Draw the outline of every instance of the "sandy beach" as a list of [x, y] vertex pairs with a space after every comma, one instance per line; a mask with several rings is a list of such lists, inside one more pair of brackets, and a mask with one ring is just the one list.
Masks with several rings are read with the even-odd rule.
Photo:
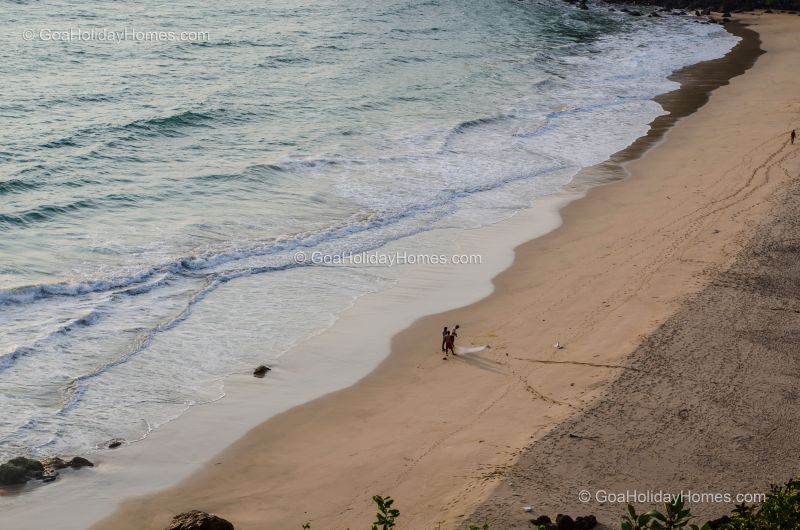
[[[92, 528], [96, 530], [162, 530], [175, 513], [197, 508], [224, 516], [240, 530], [300, 528], [304, 522], [326, 529], [364, 526], [373, 514], [371, 495], [392, 495], [401, 511], [400, 528], [453, 529], [486, 521], [501, 529], [528, 527], [522, 506], [533, 506], [535, 513], [590, 512], [613, 524], [624, 506], [577, 503], [582, 489], [683, 488], [710, 491], [759, 491], [797, 471], [786, 460], [796, 435], [791, 407], [798, 366], [789, 354], [797, 304], [787, 296], [796, 285], [796, 260], [769, 260], [777, 245], [792, 246], [790, 230], [799, 221], [795, 180], [800, 170], [800, 146], [789, 146], [788, 130], [799, 125], [800, 16], [738, 15], [752, 31], [735, 58], [690, 72], [701, 80], [736, 78], [712, 92], [709, 102], [693, 113], [711, 86], [685, 81], [697, 90], [662, 102], [676, 117], [691, 114], [674, 124], [657, 120], [653, 134], [607, 164], [581, 174], [574, 187], [617, 177], [622, 161], [629, 178], [597, 187], [562, 210], [562, 227], [517, 249], [514, 265], [495, 279], [495, 292], [476, 304], [421, 319], [393, 339], [391, 357], [356, 385], [283, 413], [257, 427], [184, 483], [151, 496], [127, 500], [116, 514]], [[437, 344], [442, 325], [461, 324], [460, 345], [491, 345], [491, 349], [443, 362]], [[791, 269], [777, 280], [764, 273], [778, 264]], [[731, 506], [717, 505], [700, 510], [709, 516], [723, 513]], [[784, 330], [776, 336], [758, 331], [776, 327]]]

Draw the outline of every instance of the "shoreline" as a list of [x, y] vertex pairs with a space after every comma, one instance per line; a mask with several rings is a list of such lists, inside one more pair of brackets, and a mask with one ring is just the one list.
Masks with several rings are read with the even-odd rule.
[[[404, 515], [404, 524], [427, 525], [441, 519], [454, 523], [465, 516], [463, 505], [485, 497], [499, 478], [498, 469], [508, 465], [531, 438], [542, 434], [590, 402], [614, 376], [615, 367], [594, 362], [597, 372], [588, 376], [578, 368], [566, 376], [550, 374], [532, 386], [527, 363], [532, 359], [511, 360], [510, 354], [536, 334], [520, 332], [518, 321], [514, 330], [484, 323], [486, 315], [504, 304], [495, 300], [516, 291], [545, 290], [540, 279], [519, 272], [534, 272], [542, 263], [522, 265], [526, 257], [533, 262], [541, 250], [560, 250], [558, 239], [574, 245], [566, 225], [577, 220], [576, 209], [591, 209], [585, 205], [598, 195], [612, 196], [607, 190], [618, 187], [617, 183], [590, 190], [588, 200], [573, 202], [562, 210], [563, 228], [520, 247], [513, 267], [496, 278], [494, 294], [471, 306], [423, 318], [392, 340], [393, 354], [372, 374], [352, 387], [288, 411], [262, 424], [219, 456], [220, 465], [212, 464], [184, 484], [152, 498], [130, 500], [118, 514], [94, 528], [160, 527], [170, 513], [191, 508], [207, 509], [228, 517], [243, 528], [306, 522], [302, 518], [327, 526], [359, 520], [370, 512], [369, 497], [378, 489], [397, 498], [399, 506], [417, 506], [418, 514]], [[734, 236], [717, 237], [708, 253], [717, 253], [714, 259], [679, 267], [683, 291], [669, 294], [646, 315], [628, 315], [627, 329], [616, 332], [628, 339], [617, 344], [602, 356], [605, 361], [618, 361], [635, 346], [643, 328], [647, 332], [674, 310], [683, 296], [701, 288], [703, 279], [693, 278], [712, 263], [721, 268], [732, 259], [731, 248], [741, 244]], [[447, 368], [457, 373], [445, 375], [421, 337], [435, 336], [441, 322], [461, 322], [467, 339], [492, 341], [491, 356], [469, 356]], [[487, 477], [455, 498], [443, 493], [455, 477], [452, 459], [461, 456], [455, 471], [476, 472], [475, 462], [496, 467]], [[374, 401], [361, 399], [377, 393], [404, 410], [392, 440], [381, 438], [380, 429], [393, 425], [397, 418], [386, 420]], [[599, 357], [581, 349], [581, 341], [587, 338], [573, 331], [567, 314], [555, 320], [570, 356]], [[325, 499], [326, 507], [308, 506], [298, 512], [297, 495], [303, 491], [310, 498], [322, 498], [316, 493], [340, 493], [339, 499]], [[512, 433], [507, 430], [517, 416], [511, 412], [544, 413], [544, 420], [534, 425], [516, 425]], [[398, 473], [392, 478], [370, 470], [367, 461], [391, 461], [386, 465]], [[373, 485], [371, 491], [349, 484], [358, 476]], [[552, 336], [537, 344], [537, 353], [546, 355]], [[413, 394], [412, 388], [434, 390], [422, 399]], [[503, 408], [494, 420], [487, 419], [486, 411]], [[421, 430], [416, 411], [428, 411]], [[466, 397], [461, 404], [447, 401], [453, 394]], [[559, 256], [549, 260], [552, 270], [559, 271]], [[313, 440], [323, 439], [326, 445], [315, 450]], [[579, 387], [558, 388], [569, 379]], [[340, 423], [346, 422], [349, 434], [342, 436]], [[750, 228], [743, 224], [735, 236], [741, 236]], [[501, 312], [512, 321], [519, 312]], [[402, 384], [394, 381], [395, 373], [407, 379]], [[570, 309], [553, 306], [554, 311], [570, 313]], [[511, 304], [530, 308], [523, 299]], [[474, 429], [487, 436], [476, 441]], [[491, 440], [497, 451], [485, 450]], [[346, 485], [334, 477], [351, 478]], [[521, 409], [513, 407], [516, 400], [524, 403]], [[502, 436], [493, 435], [493, 431], [506, 429]], [[435, 499], [418, 505], [418, 499]]]
[[[547, 200], [554, 203], [553, 207], [560, 212], [564, 219], [565, 224], [569, 221], [565, 215], [565, 211], [573, 209], [572, 205], [576, 203], [570, 200], [577, 196], [582, 196], [587, 189], [590, 196], [594, 194], [596, 188], [594, 186], [599, 182], [612, 182], [621, 179], [619, 171], [624, 171], [623, 167], [626, 162], [618, 157], [621, 153], [630, 152], [627, 156], [634, 159], [653, 146], [662, 142], [662, 138], [663, 134], [669, 131], [676, 121], [684, 116], [676, 116], [675, 112], [680, 112], [692, 106], [679, 100], [682, 98], [676, 98], [676, 101], [671, 103], [677, 106], [670, 109], [673, 113], [671, 116], [666, 115], [658, 118], [651, 124], [650, 130], [646, 136], [642, 137], [629, 147], [613, 156], [612, 158], [600, 166], [607, 166], [603, 168], [594, 167], [592, 171], [588, 170], [584, 170], [579, 174], [580, 178], [576, 177], [571, 185], [562, 193], [557, 197], [549, 197]], [[432, 356], [428, 350], [420, 354], [420, 348], [426, 348], [429, 350], [428, 344], [430, 340], [421, 340], [417, 337], [407, 335], [413, 335], [411, 330], [422, 326], [424, 320], [433, 321], [438, 319], [439, 315], [434, 315], [421, 318], [408, 329], [397, 335], [392, 341], [392, 357], [396, 357], [404, 352], [411, 352], [414, 357], [414, 362], [418, 363], [417, 366], [412, 366], [413, 362], [404, 362], [400, 360], [396, 360], [388, 359], [381, 364], [377, 371], [382, 372], [390, 371], [399, 367], [403, 369], [404, 373], [400, 373], [397, 377], [403, 379], [403, 383], [410, 383], [412, 387], [421, 388], [425, 388], [422, 384], [425, 374], [419, 374], [420, 371], [424, 372], [431, 369], [438, 370], [435, 362], [428, 362], [437, 360], [436, 354]], [[470, 329], [463, 337], [466, 339], [473, 339], [473, 344], [478, 344], [482, 341], [489, 342], [493, 345], [493, 351], [468, 358], [463, 358], [459, 364], [469, 365], [470, 369], [478, 371], [484, 369], [488, 372], [497, 375], [504, 371], [520, 371], [518, 366], [514, 366], [504, 365], [504, 360], [495, 354], [498, 354], [496, 343], [499, 339], [493, 335], [498, 335], [492, 331], [484, 333], [482, 338], [471, 332], [476, 328], [476, 323], [469, 323]], [[371, 512], [371, 507], [369, 503], [369, 497], [373, 493], [378, 493], [374, 491], [372, 493], [364, 494], [362, 498], [349, 498], [350, 504], [344, 501], [343, 505], [348, 507], [342, 509], [335, 520], [337, 525], [341, 522], [341, 524], [353, 524], [354, 521], [363, 519], [363, 517], [353, 513], [353, 511], [365, 510], [365, 514]], [[246, 443], [246, 438], [258, 438], [258, 433], [255, 431], [264, 431], [266, 423], [258, 427], [244, 439], [239, 440], [235, 445], [222, 453], [221, 466], [228, 468], [227, 472], [231, 470], [231, 465], [235, 467], [237, 464], [229, 464], [229, 456], [236, 452], [236, 447], [244, 445], [244, 450], [248, 452], [252, 455], [257, 455], [261, 452], [256, 443]], [[556, 424], [552, 424], [552, 421], [544, 422], [551, 426], [556, 427], [563, 424], [558, 418], [567, 418], [574, 414], [576, 409], [584, 406], [584, 403], [592, 403], [591, 396], [601, 394], [594, 389], [589, 389], [586, 394], [570, 406], [565, 407], [569, 410], [563, 411], [550, 411]], [[231, 506], [236, 507], [237, 511], [246, 511], [245, 503], [236, 502], [231, 499], [227, 503], [219, 503], [222, 508], [214, 508], [213, 504], [217, 504], [208, 491], [200, 494], [195, 490], [193, 494], [195, 499], [204, 499], [206, 506], [187, 506], [187, 509], [191, 507], [197, 507], [211, 511], [217, 510], [223, 516], [227, 515], [224, 506]], [[238, 406], [249, 407], [245, 402], [248, 399], [257, 398], [259, 390], [258, 383], [253, 383], [252, 378], [244, 376], [235, 376], [235, 383], [249, 388], [244, 393], [234, 400]], [[128, 528], [123, 525], [130, 523], [137, 528], [142, 528], [135, 525], [142, 522], [134, 518], [127, 518], [123, 510], [121, 519], [117, 513], [115, 516], [117, 518], [111, 526], [103, 526], [106, 524], [110, 524], [107, 520], [96, 528]], [[366, 387], [361, 389], [362, 397], [369, 394], [374, 395], [379, 391], [376, 387], [380, 387], [380, 384], [373, 381], [367, 381], [375, 375], [374, 373], [357, 383], [357, 386]], [[197, 476], [206, 480], [213, 480], [212, 477], [216, 472], [217, 475], [226, 473], [215, 465], [216, 459], [208, 464]], [[329, 394], [297, 408], [305, 409], [319, 406], [319, 402], [323, 402], [332, 398], [338, 399], [341, 394], [350, 391], [352, 387], [343, 390], [337, 391], [333, 394]], [[519, 230], [520, 226], [526, 223], [530, 223], [532, 218], [529, 211], [527, 215], [521, 215], [520, 219], [512, 220], [510, 226], [495, 232], [502, 235], [504, 230], [507, 231]], [[469, 308], [462, 308], [449, 311], [442, 313], [447, 318], [460, 318], [456, 316], [452, 317], [449, 315], [458, 315], [459, 313], [468, 309], [475, 313], [481, 311], [472, 307], [479, 306], [487, 300], [481, 295], [477, 297], [483, 299], [476, 303], [470, 303]], [[158, 509], [160, 513], [154, 513], [152, 519], [148, 519], [148, 524], [147, 528], [161, 528], [166, 512], [161, 505]], [[302, 424], [303, 418], [286, 420], [285, 416], [292, 416], [297, 410], [293, 409], [280, 415], [280, 419], [281, 425], [289, 425], [293, 428], [299, 428], [298, 421]], [[365, 414], [364, 425], [369, 424], [367, 407], [363, 407], [353, 402], [353, 400], [346, 400], [345, 406], [351, 411], [354, 410]], [[254, 517], [249, 521], [250, 525], [248, 527], [248, 520], [241, 521], [242, 518], [230, 517], [236, 524], [237, 528], [262, 527], [257, 525], [259, 520]], [[178, 486], [167, 491], [167, 493], [172, 494], [172, 492], [187, 488], [191, 489], [190, 485], [198, 479], [194, 477]], [[311, 446], [317, 434], [305, 436], [296, 436], [295, 440]], [[282, 436], [267, 436], [265, 441], [263, 436], [256, 440], [251, 440], [250, 442], [258, 441], [263, 442], [276, 442], [287, 443], [281, 440]], [[400, 523], [404, 526], [410, 523], [408, 520], [403, 521], [411, 510], [402, 510], [403, 506], [413, 503], [410, 501], [404, 501], [400, 506], [403, 516]], [[671, 92], [655, 98], [658, 102], [665, 106], [670, 104], [669, 97], [675, 93]], [[312, 411], [303, 411], [298, 414], [306, 415], [306, 419], [311, 418], [311, 415], [316, 414], [316, 420], [326, 420], [327, 418], [323, 415], [319, 415], [319, 410], [315, 413]], [[318, 519], [313, 519], [310, 512], [308, 518], [319, 523], [314, 526], [322, 525], [327, 528], [330, 520], [324, 516]], [[408, 453], [414, 453], [416, 449], [412, 443], [412, 439], [410, 437], [406, 442], [406, 448]], [[238, 487], [244, 487], [246, 482], [255, 477], [244, 477], [242, 486], [239, 486], [233, 481], [227, 482], [228, 486]], [[539, 220], [533, 222], [542, 222], [546, 225], [551, 224], [551, 228], [559, 223], [559, 220], [546, 219], [543, 221]], [[693, 65], [674, 74], [669, 79], [676, 80], [675, 78], [685, 71], [690, 71], [698, 65]], [[513, 283], [518, 283], [520, 276], [525, 277], [518, 274], [513, 282], [508, 282], [507, 293], [514, 290], [512, 286]], [[185, 494], [176, 494], [176, 496], [168, 502], [174, 503], [184, 503], [181, 498]], [[519, 433], [517, 447], [524, 446], [527, 439], [521, 435], [525, 433]], [[258, 498], [240, 488], [241, 497], [252, 499]], [[374, 450], [363, 456], [365, 460], [370, 459], [374, 461], [377, 456]], [[608, 380], [608, 385], [615, 375], [612, 368], [604, 375]], [[556, 240], [560, 238], [555, 234], [560, 231], [557, 229], [544, 237]], [[342, 415], [342, 421], [346, 421], [348, 425], [353, 426], [354, 420], [346, 415]], [[448, 385], [447, 378], [442, 378], [440, 373], [437, 373], [434, 379], [440, 382], [444, 381]], [[664, 122], [659, 133], [654, 135], [656, 124], [660, 122]], [[269, 375], [267, 379], [273, 376], [279, 378], [282, 367], [279, 364], [277, 373]], [[136, 454], [127, 456], [128, 465], [136, 465], [132, 463]], [[388, 493], [398, 498], [398, 504], [402, 501], [392, 490], [387, 490], [382, 493]], [[542, 403], [547, 403], [547, 399], [541, 397], [550, 397], [549, 394], [542, 394], [539, 399]], [[304, 515], [301, 513], [297, 520], [292, 522], [290, 526], [298, 522], [301, 524], [306, 521], [300, 521]], [[129, 502], [129, 510], [141, 501], [133, 500]], [[200, 413], [199, 416], [210, 420], [214, 415]], [[448, 417], [446, 421], [449, 423], [457, 424], [459, 420]], [[572, 340], [569, 340], [567, 350], [570, 354], [573, 349], [572, 344]], [[355, 431], [360, 433], [363, 426], [356, 422]], [[288, 521], [288, 517], [283, 519], [276, 519], [275, 525]], [[503, 267], [504, 272], [500, 273], [500, 277], [511, 273], [504, 270], [508, 267]], [[229, 413], [235, 413], [236, 407], [228, 407]], [[520, 258], [518, 256], [514, 258], [514, 263], [513, 267], [517, 266], [517, 262]], [[544, 351], [546, 348], [538, 344], [536, 346], [540, 351]], [[521, 380], [516, 384], [521, 384], [522, 375], [518, 374], [514, 376]], [[548, 427], [543, 424], [540, 429], [543, 433]], [[459, 518], [456, 514], [449, 521], [454, 521]], [[399, 381], [390, 383], [396, 385], [402, 384]], [[79, 477], [69, 477], [69, 482]], [[511, 389], [507, 392], [515, 392], [519, 389]], [[325, 460], [314, 460], [318, 463], [323, 463]], [[696, 109], [687, 111], [687, 114], [691, 114]], [[524, 246], [532, 245], [532, 241], [523, 245]], [[255, 410], [254, 406], [250, 403], [249, 408]], [[494, 293], [488, 296], [495, 296], [497, 289], [495, 289]], [[393, 366], [389, 368], [385, 366], [387, 363]], [[581, 216], [577, 213], [573, 213], [572, 216]], [[507, 395], [499, 400], [502, 401], [508, 397]], [[473, 403], [479, 403], [480, 400], [473, 400]], [[634, 155], [635, 149], [639, 149], [638, 153]], [[471, 297], [475, 295], [475, 292], [470, 292]], [[551, 408], [555, 406], [555, 403], [550, 403]], [[498, 403], [494, 406], [501, 406], [503, 403]], [[423, 456], [422, 459], [431, 458], [428, 456]], [[410, 476], [404, 472], [404, 473], [410, 481]], [[164, 460], [168, 459], [169, 455], [165, 455]], [[287, 510], [286, 517], [291, 515]], [[698, 106], [702, 106], [703, 102], [699, 102]], [[685, 88], [682, 82], [682, 87], [678, 91]], [[149, 494], [145, 499], [152, 498]], [[540, 251], [548, 245], [539, 248]], [[436, 395], [442, 395], [437, 390]], [[257, 503], [253, 501], [253, 508]], [[462, 328], [465, 326], [462, 319]], [[330, 411], [330, 406], [325, 408]], [[485, 487], [484, 494], [488, 491]], [[560, 207], [568, 203], [564, 208]], [[576, 209], [582, 209], [578, 205]], [[516, 250], [514, 254], [520, 254]], [[428, 333], [427, 329], [422, 333]], [[459, 366], [459, 370], [465, 367]], [[274, 420], [268, 420], [267, 424]], [[463, 513], [459, 513], [462, 517], [463, 520]], [[534, 252], [528, 254], [536, 254], [535, 250]], [[725, 81], [722, 85], [728, 84]], [[580, 198], [577, 203], [581, 203]], [[311, 451], [310, 446], [307, 450]], [[613, 187], [618, 184], [612, 184]], [[509, 223], [508, 220], [503, 223]], [[400, 403], [398, 406], [404, 406]], [[397, 389], [392, 390], [394, 393]], [[526, 229], [530, 230], [530, 226]], [[403, 395], [402, 391], [401, 394], [394, 395]], [[334, 405], [333, 409], [337, 409]], [[229, 423], [233, 423], [232, 419]], [[316, 459], [316, 455], [312, 458]], [[351, 476], [355, 476], [354, 472]], [[553, 244], [552, 241], [548, 244]], [[454, 376], [457, 378], [461, 376]], [[452, 391], [452, 384], [450, 388]], [[703, 80], [698, 78], [699, 81]]]

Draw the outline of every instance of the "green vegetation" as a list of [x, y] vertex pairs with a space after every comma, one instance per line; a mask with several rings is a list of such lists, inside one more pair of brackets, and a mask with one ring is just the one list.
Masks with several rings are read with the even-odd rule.
[[624, 516], [621, 525], [621, 530], [678, 530], [688, 528], [692, 530], [710, 530], [710, 526], [706, 524], [701, 527], [690, 523], [693, 517], [688, 509], [685, 509], [683, 501], [679, 496], [672, 502], [663, 504], [664, 509], [663, 513], [657, 510], [652, 510], [641, 514], [637, 514], [633, 506], [628, 504], [628, 514]]
[[[392, 507], [395, 501], [389, 496], [384, 497], [379, 495], [371, 497], [378, 509], [375, 517], [376, 519], [372, 525], [371, 530], [388, 530], [395, 528], [396, 520], [400, 514], [399, 510]], [[490, 527], [487, 523], [482, 526], [469, 525], [469, 530], [490, 530]], [[302, 525], [302, 530], [311, 530], [311, 522], [307, 522]], [[435, 530], [441, 530], [440, 527]]]
[[[695, 518], [678, 495], [673, 502], [664, 503], [661, 510], [655, 509], [639, 514], [632, 505], [628, 505], [628, 512], [621, 521], [621, 530], [793, 530], [800, 529], [800, 479], [796, 479], [780, 486], [772, 486], [762, 503], [749, 506], [742, 504], [737, 506], [731, 515], [706, 523], [700, 526], [691, 522]], [[390, 530], [394, 528], [401, 511], [393, 507], [394, 499], [377, 495], [372, 498], [378, 509], [371, 530]], [[486, 523], [481, 526], [469, 525], [469, 530], [490, 530], [490, 525]], [[305, 530], [311, 530], [311, 523], [306, 523], [301, 527]], [[443, 530], [440, 525], [435, 530]]]
[[723, 530], [791, 530], [800, 528], [800, 480], [795, 479], [782, 486], [772, 486], [763, 502], [750, 506], [743, 504], [737, 506], [731, 515], [707, 523], [701, 527], [690, 523], [693, 517], [688, 509], [684, 508], [682, 500], [678, 499], [672, 503], [665, 503], [662, 511], [654, 510], [638, 515], [633, 506], [628, 505], [628, 514], [622, 519], [621, 530], [677, 530], [681, 529], [702, 530], [718, 529]]
[[[375, 521], [372, 525], [371, 530], [389, 530], [395, 527], [396, 519], [400, 514], [399, 510], [392, 508], [394, 501], [390, 496], [382, 497], [384, 496], [376, 495], [371, 498], [378, 508]], [[306, 522], [302, 527], [303, 530], [311, 530], [311, 522]]]
[[795, 479], [782, 486], [772, 486], [764, 501], [759, 505], [747, 506], [743, 504], [736, 507], [729, 523], [720, 527], [726, 530], [786, 530], [800, 528], [800, 480]]
[[390, 497], [382, 497], [377, 495], [373, 497], [373, 501], [378, 507], [378, 511], [376, 515], [376, 520], [372, 526], [372, 530], [387, 530], [395, 527], [395, 520], [400, 514], [399, 510], [391, 508], [395, 500]]

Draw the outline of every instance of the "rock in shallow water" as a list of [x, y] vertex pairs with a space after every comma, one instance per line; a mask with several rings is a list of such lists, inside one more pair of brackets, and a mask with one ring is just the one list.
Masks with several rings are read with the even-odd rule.
[[58, 457], [54, 457], [43, 460], [42, 462], [46, 470], [60, 470], [69, 467], [69, 464], [62, 459]]
[[234, 526], [230, 522], [215, 515], [197, 510], [193, 510], [175, 516], [170, 525], [164, 530], [234, 530]]
[[34, 474], [38, 473], [42, 473], [44, 470], [44, 465], [40, 461], [23, 457], [16, 457], [8, 461], [7, 464], [15, 466], [24, 469], [30, 473]]
[[0, 465], [0, 486], [9, 486], [22, 485], [30, 480], [37, 479], [42, 479], [44, 475], [44, 467], [42, 463], [36, 460], [23, 457], [17, 457], [10, 460], [4, 464]]
[[68, 462], [56, 457], [50, 458], [41, 462], [37, 460], [21, 457], [17, 457], [0, 466], [0, 486], [21, 486], [32, 480], [40, 480], [45, 483], [54, 482], [59, 476], [58, 470], [68, 468], [79, 469], [83, 467], [94, 467], [93, 463], [83, 457], [75, 457]]
[[73, 469], [79, 469], [83, 467], [94, 467], [93, 463], [87, 459], [82, 457], [75, 457], [66, 464]]
[[12, 486], [25, 484], [30, 478], [26, 470], [22, 468], [7, 463], [0, 465], [0, 486]]
[[267, 366], [261, 365], [256, 368], [253, 373], [254, 376], [259, 378], [263, 378], [271, 369]]

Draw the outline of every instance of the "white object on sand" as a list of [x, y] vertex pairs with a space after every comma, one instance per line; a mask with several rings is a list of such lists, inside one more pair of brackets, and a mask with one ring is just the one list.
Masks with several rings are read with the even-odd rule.
[[563, 349], [563, 347], [558, 340], [557, 340], [555, 344], [554, 343], [554, 348], [557, 349]]
[[456, 347], [455, 349], [457, 354], [464, 354], [477, 353], [485, 350], [490, 348], [490, 346], [486, 345], [485, 346], [463, 347]]

